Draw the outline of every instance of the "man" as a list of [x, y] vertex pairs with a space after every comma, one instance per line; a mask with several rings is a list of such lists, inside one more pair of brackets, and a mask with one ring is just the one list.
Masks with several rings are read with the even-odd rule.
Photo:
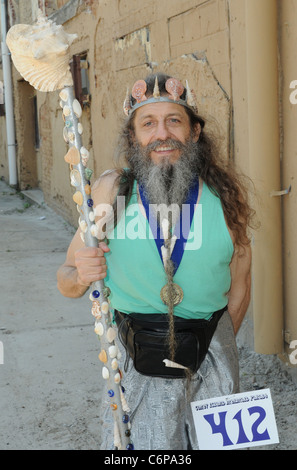
[[[250, 279], [251, 249], [247, 233], [252, 214], [248, 204], [243, 184], [234, 170], [220, 162], [214, 142], [206, 133], [204, 120], [198, 115], [192, 91], [177, 80], [161, 73], [136, 82], [124, 105], [127, 118], [119, 141], [118, 156], [124, 156], [127, 168], [107, 172], [94, 184], [92, 196], [96, 207], [106, 203], [113, 207], [114, 225], [105, 231], [106, 241], [100, 243], [98, 248], [85, 248], [81, 240], [79, 228], [69, 247], [65, 264], [58, 270], [58, 286], [63, 295], [71, 297], [83, 296], [93, 281], [104, 279], [111, 291], [110, 300], [119, 329], [121, 339], [132, 358], [124, 375], [123, 383], [131, 410], [132, 438], [135, 449], [162, 450], [198, 449], [190, 406], [191, 401], [238, 392], [238, 362], [235, 338], [248, 307], [250, 299]], [[153, 322], [133, 351], [127, 337], [136, 332], [141, 318]], [[154, 326], [160, 314], [167, 318], [162, 344], [157, 338], [164, 333]], [[112, 444], [111, 435], [107, 432], [102, 446], [109, 449]], [[125, 208], [121, 211], [117, 202], [120, 196], [125, 198]], [[127, 321], [134, 316], [133, 327], [127, 329]], [[187, 333], [179, 333], [179, 329], [187, 329]]]

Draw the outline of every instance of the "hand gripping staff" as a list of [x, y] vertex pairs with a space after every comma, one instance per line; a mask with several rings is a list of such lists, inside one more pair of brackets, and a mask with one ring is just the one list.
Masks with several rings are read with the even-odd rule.
[[[69, 149], [64, 159], [70, 166], [70, 181], [75, 190], [73, 198], [77, 205], [82, 238], [86, 246], [94, 247], [98, 246], [98, 228], [95, 222], [95, 216], [89, 179], [92, 172], [86, 167], [88, 159], [88, 151], [82, 145], [81, 136], [83, 127], [79, 121], [82, 111], [80, 104], [74, 97], [73, 81], [69, 66], [69, 49], [72, 42], [78, 36], [68, 34], [58, 25], [44, 17], [40, 11], [37, 23], [33, 25], [23, 25], [19, 24], [12, 27], [7, 34], [7, 44], [11, 52], [13, 62], [20, 74], [37, 90], [46, 92], [59, 90], [60, 104], [63, 109], [63, 117], [65, 125], [63, 135]], [[119, 368], [118, 361], [120, 354], [115, 342], [116, 332], [112, 325], [112, 317], [108, 301], [109, 289], [105, 287], [104, 281], [94, 282], [91, 288], [92, 313], [95, 318], [95, 332], [100, 339], [101, 347], [99, 358], [103, 364], [102, 369], [103, 378], [108, 381], [108, 395], [114, 419], [114, 447], [119, 450], [133, 450], [133, 445], [130, 439], [130, 428], [129, 409], [124, 397], [124, 390], [121, 385], [122, 373]]]

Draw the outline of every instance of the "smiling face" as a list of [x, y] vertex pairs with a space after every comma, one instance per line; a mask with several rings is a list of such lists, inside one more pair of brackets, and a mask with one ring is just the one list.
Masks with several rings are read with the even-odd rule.
[[[164, 163], [165, 159], [168, 163], [174, 164], [180, 157], [182, 151], [178, 147], [178, 143], [185, 144], [189, 139], [191, 135], [191, 127], [189, 117], [184, 107], [178, 104], [169, 102], [161, 102], [159, 103], [152, 103], [141, 107], [135, 111], [134, 126], [135, 137], [137, 141], [142, 147], [146, 147], [152, 144], [152, 149], [150, 153], [150, 157], [154, 164]], [[194, 143], [198, 141], [201, 129], [199, 124], [197, 124], [192, 137]]]

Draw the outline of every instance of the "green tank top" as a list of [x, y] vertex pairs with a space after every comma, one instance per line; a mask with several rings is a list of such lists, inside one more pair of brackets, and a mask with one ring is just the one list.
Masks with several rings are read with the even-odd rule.
[[[196, 207], [184, 253], [173, 280], [183, 289], [184, 295], [182, 302], [174, 308], [174, 314], [185, 319], [209, 319], [214, 312], [226, 306], [227, 300], [226, 294], [230, 288], [231, 278], [229, 265], [233, 254], [233, 244], [227, 228], [220, 199], [211, 192], [205, 183], [203, 184], [202, 193], [199, 203]], [[130, 202], [115, 228], [109, 235], [109, 244], [110, 252], [105, 255], [108, 269], [105, 283], [111, 290], [110, 300], [112, 308], [128, 314], [133, 312], [144, 313], [167, 313], [167, 308], [160, 298], [160, 291], [167, 282], [164, 267], [143, 208], [139, 206], [137, 198], [137, 184], [135, 181]]]

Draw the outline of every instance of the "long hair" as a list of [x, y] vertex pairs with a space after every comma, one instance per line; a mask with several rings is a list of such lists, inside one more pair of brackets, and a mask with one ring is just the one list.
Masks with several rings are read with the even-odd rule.
[[[236, 245], [241, 246], [250, 244], [249, 229], [253, 227], [253, 221], [255, 213], [251, 207], [249, 201], [249, 191], [248, 186], [249, 180], [246, 176], [240, 175], [230, 160], [226, 161], [220, 157], [220, 151], [215, 139], [210, 133], [205, 131], [205, 120], [191, 109], [184, 107], [188, 114], [192, 131], [193, 131], [198, 122], [201, 127], [201, 132], [197, 144], [197, 172], [202, 180], [216, 196], [220, 199], [228, 227], [232, 231]], [[129, 159], [129, 150], [133, 144], [132, 136], [134, 135], [134, 112], [131, 117], [127, 118], [123, 125], [115, 155], [117, 165], [123, 159], [127, 168], [118, 168], [119, 174], [116, 183], [119, 187], [117, 195], [125, 197], [126, 205], [128, 204], [131, 197], [135, 177], [133, 169], [133, 165]], [[146, 78], [147, 88], [146, 96], [152, 96], [156, 77], [158, 77], [159, 88], [161, 95], [167, 94], [165, 84], [169, 76], [164, 74], [151, 74]], [[114, 220], [117, 221], [116, 200], [114, 206]], [[180, 97], [184, 99], [185, 95]], [[133, 104], [133, 98], [131, 98]]]

